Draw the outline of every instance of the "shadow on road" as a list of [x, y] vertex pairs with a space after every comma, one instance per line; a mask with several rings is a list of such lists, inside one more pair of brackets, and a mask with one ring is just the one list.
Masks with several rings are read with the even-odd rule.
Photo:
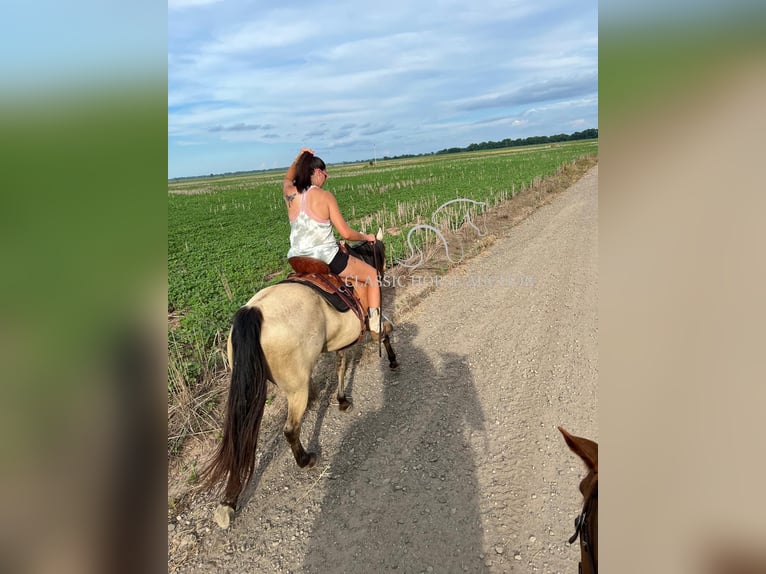
[[398, 372], [391, 372], [381, 364], [381, 382], [385, 402], [379, 410], [358, 418], [341, 439], [340, 455], [329, 461], [333, 480], [328, 481], [320, 512], [312, 528], [303, 567], [306, 572], [365, 572], [395, 569], [402, 572], [422, 572], [430, 568], [437, 572], [480, 572], [486, 569], [480, 557], [483, 540], [478, 498], [479, 492], [468, 434], [483, 429], [484, 419], [466, 358], [454, 353], [441, 353], [435, 363], [414, 343], [418, 329], [409, 323], [397, 327], [395, 340], [400, 366]]

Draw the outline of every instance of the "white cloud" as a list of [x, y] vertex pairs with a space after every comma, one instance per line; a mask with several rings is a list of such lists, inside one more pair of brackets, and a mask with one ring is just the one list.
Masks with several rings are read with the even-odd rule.
[[587, 107], [596, 107], [598, 102], [598, 97], [586, 98], [581, 99], [564, 101], [544, 106], [533, 107], [525, 111], [523, 115], [527, 116], [527, 115], [543, 113], [553, 110], [556, 110]]
[[[376, 144], [381, 154], [417, 153], [480, 141], [520, 136], [519, 130], [541, 130], [538, 136], [566, 131], [568, 126], [597, 127], [581, 123], [597, 122], [597, 11], [572, 0], [540, 0], [534, 3], [506, 0], [478, 0], [474, 3], [434, 0], [426, 8], [406, 0], [391, 0], [376, 10], [351, 0], [317, 1], [309, 7], [294, 9], [272, 4], [227, 0], [213, 10], [184, 10], [170, 14], [168, 70], [169, 135], [174, 139], [205, 140], [212, 150], [221, 141], [268, 141], [275, 154], [297, 142], [346, 154]], [[178, 7], [201, 6], [207, 0], [170, 0]], [[273, 130], [224, 129], [224, 127], [275, 125]], [[281, 166], [288, 157], [263, 159]], [[337, 156], [331, 162], [358, 158]]]
[[257, 21], [246, 23], [237, 29], [223, 35], [218, 38], [213, 42], [203, 46], [201, 50], [202, 55], [222, 55], [250, 54], [255, 55], [259, 51], [271, 48], [280, 48], [305, 42], [321, 32], [308, 22], [300, 22], [292, 23], [288, 21], [269, 24]]
[[171, 10], [183, 10], [183, 9], [201, 6], [222, 2], [224, 0], [168, 0], [168, 9]]

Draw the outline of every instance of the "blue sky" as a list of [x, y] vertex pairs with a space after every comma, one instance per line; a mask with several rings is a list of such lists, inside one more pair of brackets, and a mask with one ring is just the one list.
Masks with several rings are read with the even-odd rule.
[[484, 141], [572, 132], [598, 126], [598, 7], [596, 1], [550, 0], [477, 0], [473, 2], [392, 0], [375, 3], [341, 1], [168, 0], [168, 177], [178, 177], [288, 166], [302, 145], [311, 147], [328, 163], [432, 151]]

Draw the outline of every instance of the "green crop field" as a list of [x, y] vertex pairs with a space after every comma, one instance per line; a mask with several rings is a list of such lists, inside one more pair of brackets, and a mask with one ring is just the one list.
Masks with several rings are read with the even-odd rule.
[[[226, 334], [232, 314], [258, 290], [283, 278], [288, 273], [289, 224], [281, 191], [284, 170], [272, 172], [170, 182], [168, 198], [168, 308], [174, 324], [169, 330], [169, 339], [176, 359], [184, 365], [178, 374], [188, 379], [200, 375], [200, 347], [209, 349], [215, 345], [216, 335]], [[354, 229], [375, 233], [380, 225], [386, 230], [387, 255], [392, 262], [410, 255], [405, 240], [407, 229], [418, 222], [428, 222], [433, 211], [443, 203], [457, 197], [487, 202], [490, 207], [505, 200], [535, 180], [555, 173], [561, 166], [582, 157], [598, 155], [597, 139], [520, 148], [506, 148], [488, 151], [424, 156], [408, 159], [380, 161], [374, 166], [365, 163], [328, 166], [330, 178], [324, 188], [334, 193], [344, 216]], [[187, 350], [193, 347], [198, 348], [196, 360]]]

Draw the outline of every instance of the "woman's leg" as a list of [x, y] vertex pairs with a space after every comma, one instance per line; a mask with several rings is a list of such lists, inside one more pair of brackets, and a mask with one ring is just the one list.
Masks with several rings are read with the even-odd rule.
[[378, 283], [376, 270], [365, 262], [355, 257], [349, 257], [347, 267], [339, 274], [343, 279], [348, 278], [355, 279], [362, 284], [366, 286], [368, 297], [368, 305], [370, 309], [380, 309], [380, 287]]

